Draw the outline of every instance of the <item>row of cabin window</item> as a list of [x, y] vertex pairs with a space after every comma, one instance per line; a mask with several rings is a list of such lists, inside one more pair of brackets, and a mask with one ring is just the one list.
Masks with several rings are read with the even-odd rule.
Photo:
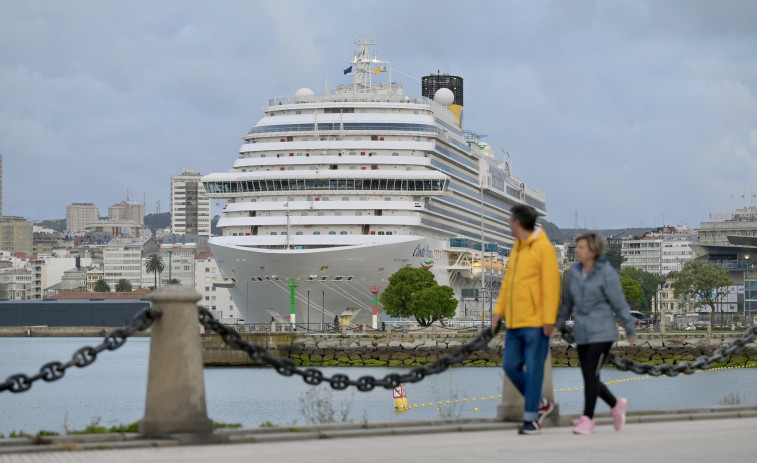
[[[279, 167], [281, 171], [288, 170], [292, 171], [293, 170], [298, 170], [291, 166], [287, 168], [283, 167]], [[309, 170], [314, 171], [319, 170], [319, 166], [310, 166]], [[349, 170], [358, 170], [358, 166], [349, 166]], [[371, 170], [378, 170], [378, 165], [371, 165]], [[361, 166], [359, 170], [367, 170], [367, 166]], [[408, 171], [412, 170], [411, 167], [406, 167], [405, 170]], [[338, 170], [335, 166], [328, 170]], [[244, 172], [247, 172], [246, 168], [241, 170]]]
[[[329, 197], [315, 197], [307, 197], [305, 201], [330, 201]], [[344, 201], [351, 201], [350, 197], [342, 197], [341, 200]], [[295, 197], [288, 197], [286, 201], [296, 201]], [[359, 201], [367, 201], [367, 197], [359, 197]], [[393, 199], [390, 197], [384, 197], [384, 201], [390, 201]], [[278, 202], [278, 198], [271, 198], [270, 201], [273, 202]], [[256, 198], [253, 198], [251, 202], [257, 202]]]
[[[296, 156], [302, 156], [309, 157], [311, 153], [304, 153], [298, 152], [300, 153], [296, 153]], [[283, 157], [287, 157], [286, 153], [277, 153], [276, 156], [278, 158]], [[379, 155], [375, 152], [368, 152], [368, 157], [377, 156]], [[349, 156], [357, 156], [357, 152], [349, 152]], [[394, 152], [390, 155], [395, 156], [399, 156], [399, 152]], [[295, 153], [291, 152], [287, 155], [291, 157], [295, 156]], [[367, 152], [360, 152], [360, 156], [365, 156]], [[259, 158], [265, 158], [267, 154], [261, 154]], [[338, 154], [341, 155], [341, 153]]]
[[[390, 231], [385, 232], [383, 231], [378, 231], [377, 234], [380, 235], [391, 235], [394, 233]], [[245, 233], [232, 233], [232, 236], [245, 236]], [[312, 235], [321, 235], [321, 231], [314, 231]], [[338, 234], [343, 235], [347, 235], [350, 234], [346, 231], [342, 231]], [[331, 231], [327, 234], [332, 235], [337, 235], [336, 231]], [[279, 234], [283, 236], [287, 235], [287, 232], [282, 232]], [[271, 232], [270, 235], [278, 235], [278, 232]], [[296, 235], [303, 235], [303, 232], [296, 232]]]

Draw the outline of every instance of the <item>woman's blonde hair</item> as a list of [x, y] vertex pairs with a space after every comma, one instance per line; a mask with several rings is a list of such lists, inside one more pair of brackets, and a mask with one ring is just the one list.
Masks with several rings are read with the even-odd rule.
[[603, 237], [597, 233], [593, 232], [588, 232], [583, 234], [582, 234], [575, 238], [576, 243], [581, 240], [586, 240], [589, 249], [595, 256], [595, 260], [601, 255], [603, 254], [605, 246]]

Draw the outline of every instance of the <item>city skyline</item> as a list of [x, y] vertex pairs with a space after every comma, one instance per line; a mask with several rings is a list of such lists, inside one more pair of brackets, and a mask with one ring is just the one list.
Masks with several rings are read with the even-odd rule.
[[757, 56], [757, 4], [740, 0], [719, 5], [704, 1], [635, 2], [541, 1], [518, 3], [427, 1], [405, 2], [368, 12], [360, 2], [336, 1], [328, 5], [301, 1], [224, 3], [224, 9], [202, 2], [67, 2], [37, 1], [7, 5], [0, 23], [0, 152], [4, 155], [3, 213], [35, 220], [63, 218], [67, 204], [91, 201], [102, 210], [125, 199], [146, 203], [145, 213], [169, 211], [170, 177], [185, 168], [205, 174], [227, 170], [242, 142], [239, 135], [253, 127], [267, 98], [292, 95], [303, 86], [321, 94], [327, 72], [329, 87], [346, 82], [342, 72], [354, 50], [354, 39], [366, 35], [376, 40], [379, 57], [392, 62], [394, 79], [411, 95], [420, 95], [420, 77], [438, 70], [465, 78], [465, 126], [486, 135], [496, 152], [508, 151], [513, 174], [546, 193], [548, 220], [565, 229], [576, 225], [602, 229], [685, 224], [695, 228], [710, 215], [754, 204], [757, 184], [757, 70], [753, 65]]

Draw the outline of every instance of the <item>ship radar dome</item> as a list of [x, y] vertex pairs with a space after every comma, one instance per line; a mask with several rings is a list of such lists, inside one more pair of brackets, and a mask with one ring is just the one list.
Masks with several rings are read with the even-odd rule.
[[445, 88], [441, 88], [435, 92], [434, 96], [434, 100], [440, 104], [449, 107], [454, 101], [454, 96], [453, 92], [449, 89]]
[[301, 88], [296, 91], [295, 96], [298, 97], [308, 97], [313, 96], [315, 95], [313, 91], [311, 89], [307, 88]]

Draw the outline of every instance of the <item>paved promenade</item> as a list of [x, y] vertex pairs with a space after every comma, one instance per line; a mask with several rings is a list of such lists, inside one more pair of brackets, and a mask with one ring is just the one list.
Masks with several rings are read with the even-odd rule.
[[[516, 462], [548, 461], [569, 463], [604, 462], [620, 463], [629, 462], [680, 461], [688, 463], [757, 461], [757, 410], [753, 407], [741, 407], [739, 411], [724, 412], [715, 410], [707, 413], [651, 414], [631, 418], [622, 432], [614, 432], [608, 417], [599, 418], [596, 435], [573, 436], [569, 426], [547, 427], [540, 436], [518, 436], [515, 424], [483, 420], [458, 424], [454, 423], [412, 426], [407, 428], [387, 426], [363, 430], [358, 424], [351, 427], [334, 427], [312, 432], [306, 429], [296, 432], [284, 429], [238, 430], [228, 432], [239, 444], [181, 446], [164, 440], [161, 445], [173, 446], [123, 449], [0, 454], [0, 463], [43, 462], [190, 462], [205, 463], [213, 461], [236, 462], [381, 462], [493, 462], [497, 461]], [[567, 424], [567, 417], [563, 417], [562, 424]], [[144, 440], [139, 445], [151, 445]]]

